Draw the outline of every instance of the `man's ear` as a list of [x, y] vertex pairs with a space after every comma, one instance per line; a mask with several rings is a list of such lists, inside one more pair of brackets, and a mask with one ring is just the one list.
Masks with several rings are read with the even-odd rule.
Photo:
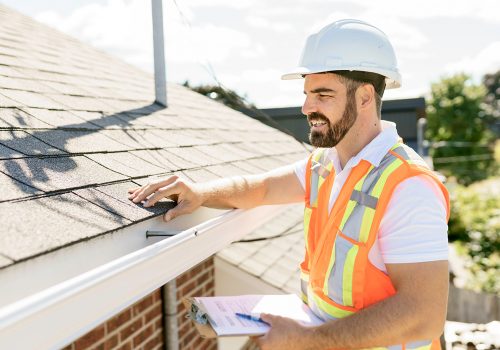
[[371, 105], [375, 100], [374, 96], [375, 92], [373, 85], [365, 83], [359, 87], [356, 93], [357, 97], [356, 99], [358, 105], [358, 109], [365, 109], [371, 106]]

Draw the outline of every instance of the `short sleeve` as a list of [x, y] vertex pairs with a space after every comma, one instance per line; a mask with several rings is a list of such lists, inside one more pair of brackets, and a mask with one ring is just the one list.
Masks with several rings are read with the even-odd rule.
[[308, 158], [306, 158], [293, 163], [294, 171], [302, 186], [304, 190], [305, 188], [306, 168], [307, 166]]
[[448, 260], [448, 246], [446, 210], [446, 203], [443, 195], [438, 185], [426, 175], [408, 178], [396, 187], [389, 203], [379, 228], [378, 244], [382, 258], [385, 264], [398, 263], [411, 263], [442, 260]]

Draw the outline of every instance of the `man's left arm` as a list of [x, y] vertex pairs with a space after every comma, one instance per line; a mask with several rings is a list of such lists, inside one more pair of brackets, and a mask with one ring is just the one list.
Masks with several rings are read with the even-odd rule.
[[446, 317], [449, 275], [447, 261], [434, 261], [430, 262], [399, 264], [387, 264], [387, 270], [396, 290], [396, 294], [378, 303], [342, 319], [328, 322], [318, 327], [306, 328], [289, 319], [267, 315], [262, 315], [263, 319], [271, 324], [271, 330], [265, 336], [255, 339], [262, 349], [286, 350], [301, 349], [356, 349], [395, 345], [420, 340], [432, 340], [437, 338], [441, 335]]

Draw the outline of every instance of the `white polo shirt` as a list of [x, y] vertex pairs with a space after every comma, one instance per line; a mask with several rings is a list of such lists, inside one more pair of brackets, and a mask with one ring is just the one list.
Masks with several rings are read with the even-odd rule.
[[[448, 259], [448, 244], [445, 199], [437, 184], [425, 176], [417, 176], [405, 180], [396, 187], [390, 200], [379, 228], [378, 238], [369, 253], [369, 259], [371, 263], [382, 271], [386, 272], [385, 264], [422, 262]], [[379, 165], [382, 159], [399, 138], [395, 124], [387, 121], [382, 121], [382, 132], [378, 135], [355, 156], [350, 159], [342, 170], [336, 149], [332, 148], [329, 152], [336, 174], [330, 197], [329, 212], [333, 206], [352, 168], [364, 159], [375, 166]], [[304, 189], [307, 158], [294, 164], [294, 170]]]

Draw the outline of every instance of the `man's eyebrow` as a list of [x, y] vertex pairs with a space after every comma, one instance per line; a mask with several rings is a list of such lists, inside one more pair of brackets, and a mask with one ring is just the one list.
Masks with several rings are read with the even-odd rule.
[[[333, 89], [322, 87], [323, 88], [318, 88], [310, 91], [310, 93], [319, 93], [326, 92], [337, 93], [337, 91]], [[307, 94], [307, 92], [305, 91], [302, 92], [305, 94]]]

